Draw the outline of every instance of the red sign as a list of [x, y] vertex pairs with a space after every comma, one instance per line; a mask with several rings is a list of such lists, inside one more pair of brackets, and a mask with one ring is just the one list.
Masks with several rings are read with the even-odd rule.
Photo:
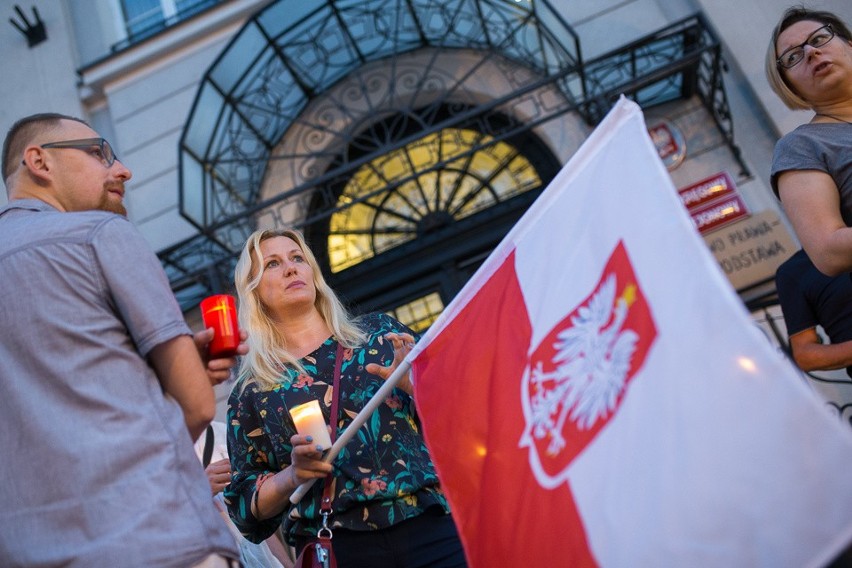
[[678, 190], [679, 195], [686, 208], [691, 211], [717, 199], [730, 196], [736, 193], [736, 188], [734, 183], [726, 171], [701, 181], [682, 189]]
[[700, 234], [704, 234], [719, 228], [732, 222], [748, 216], [749, 214], [745, 204], [737, 194], [730, 197], [730, 198], [715, 202], [704, 207], [691, 210], [690, 214]]

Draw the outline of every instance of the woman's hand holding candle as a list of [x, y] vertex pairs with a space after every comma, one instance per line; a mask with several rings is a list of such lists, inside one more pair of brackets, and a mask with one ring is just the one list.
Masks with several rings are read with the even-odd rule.
[[322, 446], [323, 450], [328, 449], [331, 445], [331, 441], [328, 429], [318, 401], [313, 400], [290, 409], [290, 413], [298, 433], [305, 436], [310, 436], [317, 445]]

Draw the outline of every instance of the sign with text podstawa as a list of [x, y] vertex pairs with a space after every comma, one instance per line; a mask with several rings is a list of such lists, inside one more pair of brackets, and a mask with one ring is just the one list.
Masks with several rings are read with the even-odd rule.
[[703, 237], [705, 241], [734, 288], [740, 290], [756, 283], [774, 278], [775, 272], [784, 261], [797, 251], [798, 247], [775, 211], [768, 210], [730, 224]]

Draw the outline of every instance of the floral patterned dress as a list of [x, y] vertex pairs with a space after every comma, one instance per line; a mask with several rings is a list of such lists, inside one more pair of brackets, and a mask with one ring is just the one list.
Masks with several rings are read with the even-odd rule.
[[[440, 507], [448, 513], [448, 507], [424, 442], [411, 396], [395, 388], [346, 446], [334, 462], [335, 492], [333, 526], [354, 530], [379, 530], [418, 515], [432, 507]], [[246, 538], [254, 542], [261, 542], [272, 534], [281, 524], [287, 511], [269, 519], [259, 520], [253, 516], [250, 505], [258, 480], [286, 468], [290, 463], [292, 446], [288, 440], [297, 432], [287, 409], [314, 399], [319, 400], [327, 422], [329, 422], [334, 368], [338, 342], [332, 337], [300, 361], [307, 373], [283, 372], [280, 384], [269, 390], [260, 390], [256, 384], [236, 385], [229, 399], [227, 439], [232, 469], [232, 480], [224, 494], [231, 518]], [[383, 379], [364, 371], [369, 362], [388, 366], [393, 361], [393, 346], [383, 335], [391, 332], [416, 334], [386, 314], [370, 314], [359, 322], [369, 339], [361, 348], [344, 350], [340, 381], [341, 387], [338, 434], [342, 432], [382, 385]], [[292, 545], [295, 535], [315, 535], [320, 524], [319, 505], [325, 480], [319, 480], [297, 506], [291, 508], [284, 527]]]

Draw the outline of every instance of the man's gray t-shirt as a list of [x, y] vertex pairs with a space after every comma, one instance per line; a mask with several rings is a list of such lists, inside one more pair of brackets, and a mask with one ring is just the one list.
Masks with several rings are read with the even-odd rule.
[[771, 182], [773, 191], [778, 194], [777, 180], [780, 173], [792, 170], [817, 170], [827, 173], [832, 177], [840, 192], [841, 214], [845, 224], [852, 227], [852, 125], [837, 123], [809, 123], [800, 126], [779, 140], [775, 147], [771, 171]]
[[63, 213], [38, 200], [18, 200], [0, 209], [0, 385], [0, 452], [3, 476], [0, 492], [0, 557], [14, 565], [99, 566], [189, 566], [214, 552], [236, 557], [234, 541], [212, 503], [208, 481], [195, 455], [180, 406], [165, 394], [146, 357], [154, 346], [190, 332], [157, 259], [139, 233], [124, 217], [102, 211]]

